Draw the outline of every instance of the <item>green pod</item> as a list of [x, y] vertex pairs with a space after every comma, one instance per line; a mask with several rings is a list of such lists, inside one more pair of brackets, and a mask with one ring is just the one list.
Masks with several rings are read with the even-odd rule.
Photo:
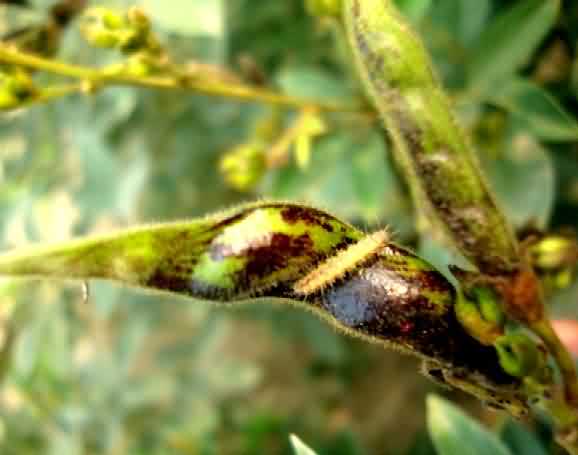
[[144, 226], [106, 236], [90, 237], [57, 245], [0, 256], [0, 274], [81, 279], [110, 279], [131, 286], [224, 302], [250, 298], [279, 287], [288, 287], [316, 264], [337, 250], [363, 238], [362, 232], [322, 211], [294, 204], [278, 203], [258, 203], [243, 206], [202, 219]]
[[199, 220], [145, 226], [106, 236], [76, 240], [53, 246], [36, 248], [0, 256], [0, 275], [50, 277], [81, 280], [100, 279], [114, 280], [126, 285], [217, 302], [236, 302], [258, 297], [279, 298], [284, 302], [299, 305], [313, 311], [344, 333], [415, 355], [452, 374], [450, 383], [473, 393], [489, 401], [487, 390], [492, 390], [490, 397], [508, 395], [518, 380], [501, 369], [495, 349], [481, 343], [469, 334], [457, 319], [454, 307], [457, 293], [446, 278], [429, 264], [411, 252], [392, 243], [386, 231], [367, 235], [321, 210], [295, 204], [264, 202], [244, 206]]
[[[315, 302], [315, 308], [324, 318], [330, 318], [333, 324], [348, 334], [416, 355], [444, 370], [458, 372], [457, 376], [471, 378], [478, 387], [482, 381], [488, 388], [506, 386], [516, 383], [515, 379], [504, 372], [500, 367], [495, 349], [481, 343], [467, 332], [457, 318], [455, 311], [456, 292], [446, 278], [429, 264], [409, 251], [394, 244], [390, 243], [377, 254], [324, 289], [308, 296], [308, 301]], [[484, 399], [490, 400], [485, 394]]]
[[462, 253], [485, 273], [498, 274], [514, 270], [518, 262], [517, 244], [511, 228], [497, 207], [466, 136], [455, 118], [450, 101], [443, 91], [434, 71], [426, 49], [390, 0], [343, 0], [343, 11], [347, 32], [358, 70], [369, 98], [382, 117], [384, 124], [394, 143], [394, 153], [408, 179], [414, 200], [420, 210], [442, 227]]

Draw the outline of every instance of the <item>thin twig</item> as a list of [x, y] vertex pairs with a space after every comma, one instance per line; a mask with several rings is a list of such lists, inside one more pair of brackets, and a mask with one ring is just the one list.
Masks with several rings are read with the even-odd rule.
[[17, 108], [25, 108], [37, 104], [43, 104], [73, 94], [79, 94], [84, 92], [83, 85], [76, 83], [78, 84], [69, 84], [50, 87], [45, 88], [35, 96], [33, 96], [19, 103]]
[[[6, 44], [0, 44], [0, 63], [15, 65], [35, 70], [75, 79], [100, 87], [107, 86], [134, 86], [146, 88], [173, 90], [187, 90], [203, 95], [231, 98], [247, 102], [259, 102], [268, 104], [300, 109], [308, 108], [328, 112], [362, 112], [359, 106], [341, 104], [337, 102], [322, 102], [315, 100], [289, 96], [258, 87], [239, 84], [235, 85], [209, 81], [196, 78], [194, 74], [189, 77], [161, 76], [138, 76], [120, 72], [111, 72], [106, 69], [87, 67], [52, 59], [45, 58], [24, 52]], [[58, 97], [54, 94], [43, 98], [47, 100]], [[74, 91], [62, 92], [62, 96]]]

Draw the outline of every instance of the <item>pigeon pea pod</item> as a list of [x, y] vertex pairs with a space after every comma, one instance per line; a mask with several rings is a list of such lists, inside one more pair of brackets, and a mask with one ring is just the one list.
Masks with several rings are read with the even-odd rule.
[[468, 390], [484, 400], [520, 409], [524, 406], [514, 393], [520, 380], [504, 371], [494, 347], [481, 343], [464, 329], [455, 312], [456, 291], [443, 275], [410, 251], [391, 242], [388, 234], [383, 231], [368, 235], [320, 210], [295, 204], [263, 202], [244, 206], [203, 219], [145, 226], [105, 236], [75, 240], [58, 245], [30, 249], [0, 256], [0, 275], [48, 277], [82, 280], [101, 279], [117, 281], [125, 285], [216, 302], [237, 302], [259, 297], [274, 298], [309, 309], [344, 333], [415, 355], [428, 362], [428, 373], [437, 379], [461, 388], [468, 384]]
[[0, 274], [83, 279], [106, 279], [119, 281], [127, 285], [199, 298], [225, 302], [250, 298], [272, 290], [278, 287], [289, 286], [307, 270], [336, 250], [361, 239], [363, 233], [323, 212], [293, 204], [275, 203], [260, 203], [243, 206], [208, 217], [190, 221], [156, 224], [130, 229], [113, 234], [71, 241], [61, 245], [35, 248], [20, 253], [4, 255], [0, 260]]
[[403, 169], [416, 202], [430, 220], [436, 222], [466, 257], [484, 273], [493, 274], [507, 273], [515, 270], [519, 260], [516, 241], [511, 229], [499, 209], [480, 170], [475, 156], [463, 130], [459, 127], [450, 102], [437, 79], [426, 49], [390, 0], [343, 0], [344, 21], [357, 68], [369, 99], [381, 115], [384, 125], [394, 143], [393, 152]]

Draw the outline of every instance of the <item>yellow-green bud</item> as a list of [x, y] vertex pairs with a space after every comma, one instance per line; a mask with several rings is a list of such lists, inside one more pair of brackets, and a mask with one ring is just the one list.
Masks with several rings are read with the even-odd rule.
[[222, 157], [219, 168], [226, 182], [232, 187], [240, 191], [248, 191], [255, 187], [259, 182], [263, 176], [266, 170], [266, 163], [264, 147], [257, 143], [243, 144], [233, 148]]
[[131, 29], [126, 29], [128, 30], [118, 31], [119, 41], [119, 49], [123, 52], [128, 53], [132, 53], [136, 52], [140, 50], [146, 46], [146, 38], [148, 37], [139, 30]]
[[578, 258], [578, 246], [575, 239], [558, 235], [554, 235], [546, 237], [531, 247], [532, 261], [539, 268], [545, 270], [557, 269], [569, 265], [574, 264]]
[[137, 7], [132, 6], [128, 11], [127, 16], [128, 22], [136, 29], [144, 31], [148, 33], [151, 28], [151, 24], [150, 20], [143, 10]]
[[107, 8], [101, 7], [96, 7], [94, 8], [90, 8], [84, 15], [84, 19], [100, 24], [104, 28], [111, 30], [118, 30], [126, 27], [127, 23], [126, 20], [121, 13], [112, 10]]
[[5, 71], [0, 73], [0, 91], [2, 92], [0, 95], [0, 106], [4, 109], [8, 109], [16, 107], [23, 101], [28, 99], [37, 93], [37, 89], [29, 73], [22, 69], [14, 67], [12, 68], [5, 69]]
[[0, 110], [8, 110], [13, 109], [19, 106], [20, 100], [15, 95], [5, 88], [1, 86], [0, 91]]
[[98, 26], [93, 27], [88, 27], [84, 28], [82, 32], [85, 39], [88, 43], [96, 47], [101, 48], [110, 49], [118, 47], [119, 43], [119, 38], [116, 32], [108, 30]]
[[127, 24], [122, 15], [106, 8], [99, 7], [92, 8], [85, 13], [84, 18], [84, 23], [81, 28], [81, 32], [84, 38], [93, 46], [101, 48], [116, 48], [119, 44], [119, 40], [118, 31], [126, 28]]
[[155, 41], [151, 36], [151, 27], [150, 20], [139, 8], [133, 7], [124, 15], [115, 12], [105, 8], [92, 8], [85, 16], [87, 22], [82, 28], [82, 32], [85, 38], [90, 43], [95, 46], [105, 48], [117, 48], [126, 53], [133, 53], [146, 48], [150, 47], [150, 43], [155, 43]]
[[134, 76], [141, 77], [150, 76], [155, 70], [155, 64], [147, 55], [143, 54], [136, 54], [128, 59], [125, 69], [126, 72]]

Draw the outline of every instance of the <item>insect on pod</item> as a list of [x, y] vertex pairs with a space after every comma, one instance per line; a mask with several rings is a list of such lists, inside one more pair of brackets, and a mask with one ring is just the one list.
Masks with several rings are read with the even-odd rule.
[[0, 258], [0, 275], [52, 277], [82, 280], [107, 279], [138, 287], [216, 302], [238, 302], [257, 297], [277, 297], [288, 303], [297, 304], [313, 311], [345, 333], [416, 355], [445, 372], [452, 371], [464, 381], [476, 384], [484, 398], [508, 395], [519, 380], [502, 369], [494, 346], [486, 346], [467, 333], [458, 320], [454, 311], [456, 291], [443, 275], [413, 253], [392, 243], [385, 230], [367, 235], [321, 210], [294, 204], [266, 202], [244, 206], [200, 220], [145, 226], [108, 236], [83, 239], [44, 248], [33, 248], [26, 252], [6, 255]]

